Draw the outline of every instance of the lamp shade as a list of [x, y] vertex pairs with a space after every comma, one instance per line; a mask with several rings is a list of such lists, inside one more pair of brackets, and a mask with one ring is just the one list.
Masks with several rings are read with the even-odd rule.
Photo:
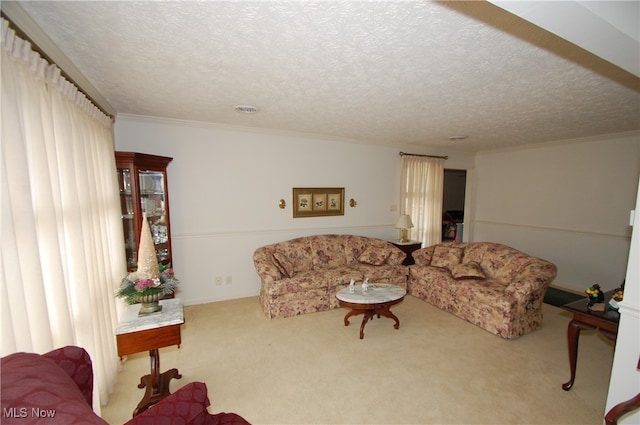
[[398, 219], [395, 227], [401, 229], [407, 229], [412, 228], [414, 227], [410, 217], [408, 214], [401, 214]]

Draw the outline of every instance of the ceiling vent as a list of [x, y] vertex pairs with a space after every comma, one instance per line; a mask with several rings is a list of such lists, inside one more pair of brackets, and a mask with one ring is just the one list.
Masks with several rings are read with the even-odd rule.
[[258, 112], [260, 110], [256, 107], [251, 105], [238, 105], [234, 107], [234, 108], [236, 112], [246, 114], [253, 114]]

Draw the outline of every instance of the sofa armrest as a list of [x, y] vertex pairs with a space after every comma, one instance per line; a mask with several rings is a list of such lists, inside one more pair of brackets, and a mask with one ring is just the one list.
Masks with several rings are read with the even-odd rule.
[[537, 258], [533, 258], [531, 262], [519, 271], [505, 290], [508, 295], [516, 300], [520, 305], [524, 305], [534, 300], [541, 299], [544, 297], [544, 293], [557, 274], [557, 267], [548, 261]]
[[281, 279], [282, 275], [273, 260], [273, 254], [264, 247], [256, 249], [253, 256], [254, 265], [257, 273], [261, 279], [263, 284], [273, 282]]
[[42, 355], [42, 356], [51, 360], [57, 364], [76, 384], [90, 407], [92, 407], [93, 395], [93, 375], [91, 358], [87, 352], [83, 348], [75, 346], [68, 346], [48, 352]]
[[[1, 409], [13, 418], [3, 417], [0, 422], [28, 424], [93, 424], [108, 425], [106, 421], [97, 416], [90, 406], [90, 395], [83, 394], [78, 386], [77, 376], [88, 376], [83, 373], [69, 373], [69, 368], [75, 365], [80, 365], [80, 370], [85, 370], [86, 366], [84, 350], [78, 351], [77, 347], [67, 347], [44, 355], [21, 352], [10, 354], [0, 360], [1, 378]], [[35, 410], [46, 416], [32, 414]]]
[[412, 252], [412, 256], [415, 262], [415, 265], [422, 266], [430, 266], [432, 256], [436, 245], [431, 246], [427, 247], [416, 250]]
[[398, 266], [402, 265], [408, 254], [401, 249], [390, 243], [387, 243], [387, 248], [389, 248], [391, 252], [385, 263], [394, 266]]
[[209, 413], [207, 409], [210, 403], [207, 393], [207, 388], [205, 383], [201, 382], [191, 382], [175, 392], [128, 421], [125, 425], [177, 424], [186, 425], [251, 425], [240, 416], [234, 413], [223, 413], [213, 414]]
[[184, 424], [199, 424], [206, 423], [204, 418], [209, 415], [207, 408], [210, 404], [207, 394], [207, 386], [202, 382], [191, 382], [128, 421], [125, 425], [132, 425], [136, 424], [143, 425], [164, 423], [169, 424], [177, 423]]

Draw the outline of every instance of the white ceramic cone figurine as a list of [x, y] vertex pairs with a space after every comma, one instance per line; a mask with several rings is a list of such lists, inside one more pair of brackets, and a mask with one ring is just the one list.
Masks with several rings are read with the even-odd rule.
[[138, 270], [129, 275], [129, 278], [135, 281], [137, 280], [150, 279], [154, 280], [159, 283], [160, 274], [154, 245], [149, 224], [145, 213], [143, 213], [139, 247], [138, 254]]
[[355, 279], [352, 278], [349, 285], [349, 291], [350, 293], [354, 293], [355, 291]]

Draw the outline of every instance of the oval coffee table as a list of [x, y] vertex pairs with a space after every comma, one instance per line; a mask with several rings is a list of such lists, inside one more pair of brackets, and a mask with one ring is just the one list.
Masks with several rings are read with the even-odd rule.
[[363, 294], [362, 285], [355, 285], [355, 290], [352, 294], [347, 287], [337, 292], [336, 297], [341, 307], [351, 308], [344, 318], [345, 327], [349, 325], [349, 318], [352, 316], [362, 314], [364, 315], [360, 330], [360, 339], [364, 338], [364, 328], [367, 322], [375, 315], [388, 317], [395, 321], [394, 328], [399, 329], [399, 319], [390, 311], [390, 307], [402, 301], [406, 294], [406, 290], [396, 285], [380, 283], [369, 284], [367, 292]]

